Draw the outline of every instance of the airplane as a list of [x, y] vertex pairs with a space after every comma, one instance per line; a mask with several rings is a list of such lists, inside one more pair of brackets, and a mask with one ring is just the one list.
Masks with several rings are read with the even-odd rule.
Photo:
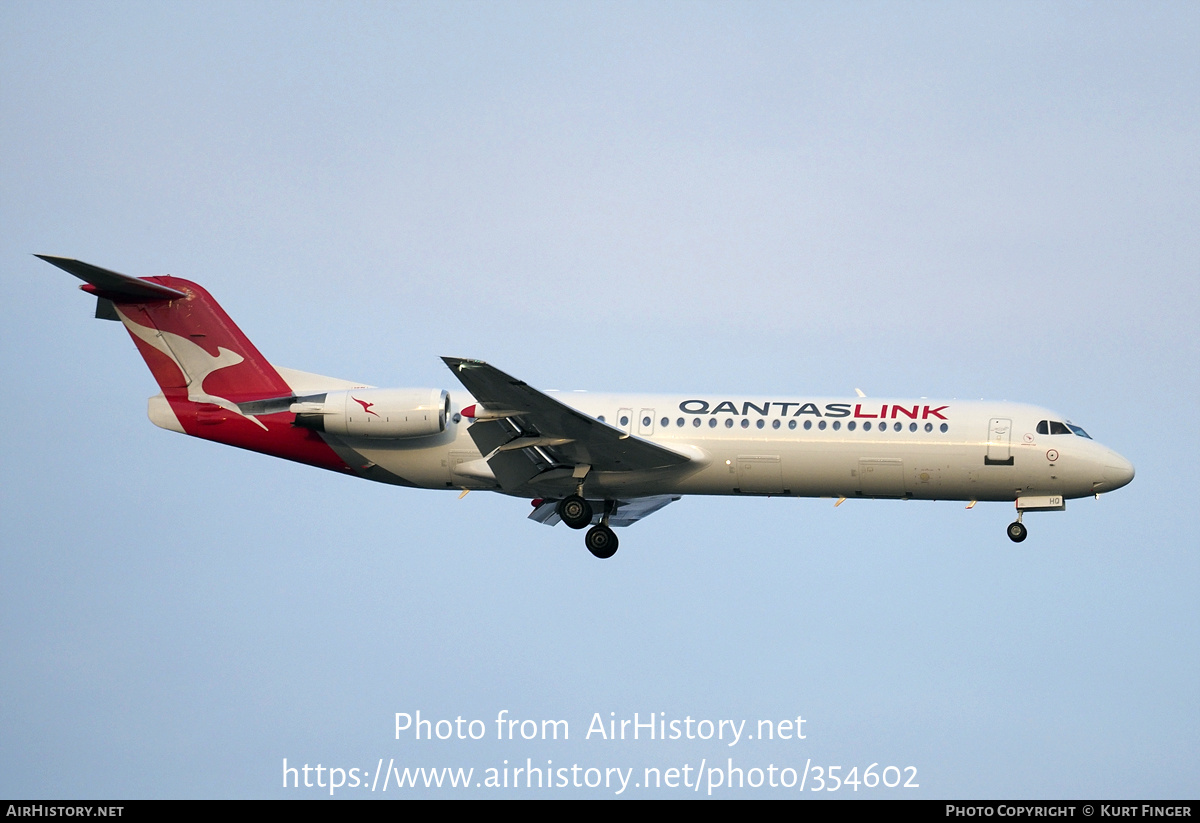
[[35, 255], [84, 281], [81, 289], [97, 298], [95, 317], [122, 322], [162, 390], [148, 401], [149, 420], [165, 429], [383, 483], [427, 489], [488, 490], [532, 500], [531, 520], [586, 531], [585, 545], [596, 558], [611, 558], [619, 544], [613, 528], [630, 525], [686, 495], [785, 496], [887, 499], [1013, 502], [1017, 513], [1006, 534], [1016, 543], [1026, 540], [1025, 511], [1064, 511], [1066, 500], [1118, 490], [1134, 478], [1134, 465], [1058, 413], [1034, 406], [1002, 402], [915, 399], [843, 398], [719, 395], [637, 395], [542, 392], [480, 360], [442, 357], [467, 394], [435, 388], [381, 388], [271, 365], [202, 286], [175, 276], [130, 277], [71, 258]]

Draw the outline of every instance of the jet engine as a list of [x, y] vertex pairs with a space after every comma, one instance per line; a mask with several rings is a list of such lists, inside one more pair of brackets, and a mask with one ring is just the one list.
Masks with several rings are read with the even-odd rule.
[[359, 390], [340, 391], [309, 397], [299, 398], [288, 409], [296, 415], [295, 425], [340, 436], [391, 439], [423, 437], [437, 434], [445, 430], [450, 412], [450, 397], [444, 389], [389, 389], [367, 388]]

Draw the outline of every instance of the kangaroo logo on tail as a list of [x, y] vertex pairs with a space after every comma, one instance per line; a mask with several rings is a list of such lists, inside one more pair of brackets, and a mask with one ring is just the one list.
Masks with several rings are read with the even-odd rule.
[[[339, 472], [356, 472], [323, 436], [309, 429], [293, 426], [295, 415], [287, 409], [296, 397], [294, 388], [262, 354], [205, 289], [194, 282], [167, 275], [144, 278], [131, 277], [75, 259], [49, 255], [37, 257], [85, 282], [81, 288], [96, 298], [96, 318], [122, 322], [162, 392], [150, 400], [149, 416], [156, 425], [182, 433]], [[319, 394], [324, 380], [337, 390], [361, 385], [295, 372]], [[235, 422], [238, 417], [251, 421], [255, 429]], [[233, 415], [215, 412], [205, 406], [214, 406]], [[358, 456], [353, 457], [354, 465], [362, 465]], [[263, 419], [274, 422], [269, 428]]]
[[180, 370], [187, 384], [187, 400], [197, 403], [210, 403], [235, 413], [267, 430], [267, 426], [255, 417], [244, 414], [237, 405], [225, 398], [205, 393], [203, 389], [204, 380], [213, 372], [242, 363], [244, 359], [241, 355], [223, 347], [218, 347], [218, 355], [214, 357], [197, 344], [179, 335], [148, 328], [135, 323], [118, 307], [117, 313], [128, 330], [146, 343], [171, 359]]

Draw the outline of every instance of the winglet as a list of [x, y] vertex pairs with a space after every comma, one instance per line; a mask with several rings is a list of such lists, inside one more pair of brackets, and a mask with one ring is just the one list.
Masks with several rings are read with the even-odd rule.
[[81, 288], [99, 297], [121, 302], [141, 300], [169, 300], [188, 297], [185, 292], [143, 279], [120, 274], [76, 259], [47, 255], [33, 255], [85, 281], [88, 285]]

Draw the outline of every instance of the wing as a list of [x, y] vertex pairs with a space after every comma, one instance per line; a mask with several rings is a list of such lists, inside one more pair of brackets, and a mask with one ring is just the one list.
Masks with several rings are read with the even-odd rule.
[[590, 471], [645, 471], [678, 467], [691, 462], [691, 457], [621, 431], [566, 405], [482, 361], [443, 356], [444, 361], [464, 386], [488, 411], [490, 419], [481, 419], [471, 425], [469, 432], [504, 491], [516, 491], [528, 485], [532, 488], [558, 486], [576, 483]]

